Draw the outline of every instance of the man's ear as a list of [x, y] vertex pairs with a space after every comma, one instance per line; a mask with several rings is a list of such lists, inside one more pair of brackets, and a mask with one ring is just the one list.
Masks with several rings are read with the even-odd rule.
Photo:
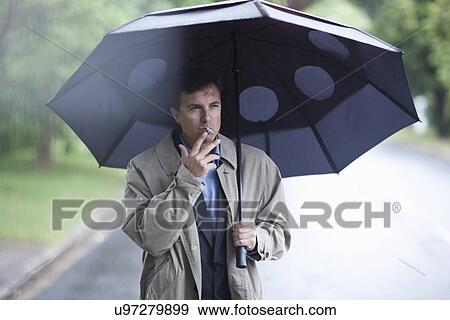
[[180, 124], [179, 113], [179, 111], [174, 107], [170, 107], [170, 111], [172, 116], [175, 120], [178, 123], [176, 124]]

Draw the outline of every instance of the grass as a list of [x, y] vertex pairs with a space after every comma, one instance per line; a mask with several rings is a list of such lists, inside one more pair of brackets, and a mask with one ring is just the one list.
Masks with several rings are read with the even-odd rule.
[[[82, 144], [77, 145], [73, 153], [65, 154], [61, 145], [55, 144], [55, 154], [56, 164], [53, 169], [44, 171], [35, 168], [33, 164], [33, 150], [28, 149], [17, 151], [8, 155], [0, 157], [0, 237], [23, 239], [51, 243], [57, 241], [68, 232], [75, 219], [63, 221], [63, 231], [52, 231], [52, 198], [71, 198], [84, 199], [105, 198], [121, 196], [125, 180], [125, 170], [99, 168], [94, 158]], [[450, 160], [450, 139], [440, 139], [431, 133], [419, 135], [409, 128], [405, 128], [390, 138], [391, 142], [407, 145], [417, 150], [445, 158]], [[78, 211], [77, 218], [81, 215]]]
[[[69, 230], [75, 219], [63, 221], [63, 231], [52, 231], [52, 198], [75, 198], [86, 199], [115, 197], [120, 196], [124, 186], [125, 170], [103, 168], [99, 168], [93, 156], [84, 148], [78, 147], [72, 154], [64, 154], [61, 146], [56, 145], [55, 160], [55, 167], [50, 170], [38, 170], [33, 163], [33, 153], [30, 149], [17, 151], [0, 158], [0, 237], [23, 239], [51, 243], [56, 241], [65, 235]], [[77, 212], [77, 219], [81, 215]]]

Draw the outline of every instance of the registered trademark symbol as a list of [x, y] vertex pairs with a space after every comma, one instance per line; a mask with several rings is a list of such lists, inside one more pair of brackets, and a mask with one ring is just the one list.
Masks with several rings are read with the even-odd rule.
[[401, 204], [398, 202], [394, 202], [392, 205], [392, 209], [394, 213], [399, 213], [401, 210]]

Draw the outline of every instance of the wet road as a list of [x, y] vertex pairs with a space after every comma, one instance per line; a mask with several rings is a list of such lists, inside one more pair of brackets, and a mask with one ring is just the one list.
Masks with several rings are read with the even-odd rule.
[[[450, 163], [383, 143], [357, 160], [339, 174], [284, 179], [284, 185], [289, 208], [298, 223], [302, 214], [321, 214], [318, 210], [300, 209], [304, 201], [325, 201], [334, 210], [339, 203], [346, 201], [371, 202], [373, 212], [383, 210], [383, 202], [400, 203], [400, 212], [394, 212], [391, 206], [391, 228], [384, 228], [382, 219], [374, 219], [372, 228], [345, 229], [339, 226], [332, 215], [329, 221], [333, 228], [327, 230], [312, 222], [306, 229], [292, 230], [292, 248], [285, 257], [279, 261], [259, 262], [259, 268], [262, 276], [264, 299], [450, 299]], [[35, 299], [134, 299], [138, 297], [138, 282], [140, 270], [140, 250], [119, 231], [113, 233], [65, 271], [48, 287], [36, 295]], [[345, 220], [364, 220], [364, 207], [349, 210], [344, 213]]]
[[46, 288], [33, 297], [35, 299], [137, 299], [139, 295], [140, 257], [141, 252], [139, 248], [131, 242], [121, 230], [105, 233], [105, 239], [98, 244], [80, 259], [61, 273], [57, 279]]
[[[344, 229], [337, 224], [332, 217], [330, 221], [334, 228], [326, 229], [311, 224], [305, 229], [294, 230], [291, 250], [285, 258], [273, 263], [262, 264], [260, 269], [264, 280], [264, 297], [278, 299], [450, 299], [450, 163], [404, 149], [385, 144], [377, 147], [351, 164], [338, 175], [310, 176], [285, 180], [286, 195], [289, 207], [298, 222], [302, 214], [321, 214], [319, 210], [300, 209], [304, 201], [326, 201], [334, 211], [339, 203], [346, 201], [371, 202], [373, 211], [383, 211], [383, 202], [398, 202], [402, 208], [397, 214], [391, 206], [391, 228], [384, 228], [381, 219], [373, 219], [373, 228]], [[350, 210], [343, 214], [346, 220], [364, 220], [364, 209], [362, 205], [360, 209]]]

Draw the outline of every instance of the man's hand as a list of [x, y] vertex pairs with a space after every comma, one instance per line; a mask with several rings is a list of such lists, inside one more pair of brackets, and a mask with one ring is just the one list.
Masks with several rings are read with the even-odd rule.
[[255, 247], [257, 242], [256, 239], [256, 227], [254, 223], [244, 222], [237, 222], [234, 226], [233, 234], [233, 238], [234, 246], [245, 246], [247, 251], [252, 251]]
[[196, 177], [202, 177], [206, 176], [209, 170], [217, 168], [215, 164], [210, 162], [214, 160], [220, 159], [220, 156], [215, 154], [209, 154], [209, 152], [215, 148], [220, 142], [220, 139], [217, 139], [205, 146], [201, 146], [208, 133], [204, 132], [194, 144], [191, 149], [189, 154], [184, 144], [178, 144], [181, 152], [181, 161], [184, 166]]

